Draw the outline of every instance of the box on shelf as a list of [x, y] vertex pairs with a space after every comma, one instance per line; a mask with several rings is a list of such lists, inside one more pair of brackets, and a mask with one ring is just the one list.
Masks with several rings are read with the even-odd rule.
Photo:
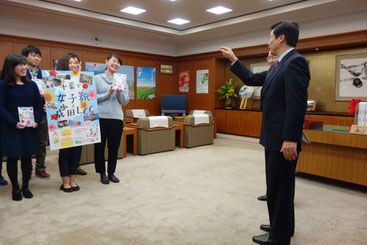
[[304, 120], [304, 124], [303, 128], [306, 129], [318, 129], [323, 127], [323, 121], [321, 120]]

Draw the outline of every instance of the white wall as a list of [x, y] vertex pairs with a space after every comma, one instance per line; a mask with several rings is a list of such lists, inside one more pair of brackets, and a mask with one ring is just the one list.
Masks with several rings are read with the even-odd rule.
[[[299, 23], [300, 27], [300, 38], [306, 38], [329, 35], [362, 30], [367, 30], [367, 11], [360, 12], [344, 15], [334, 17]], [[269, 27], [266, 27], [262, 30], [253, 32], [245, 33], [238, 35], [211, 40], [202, 41], [194, 43], [190, 43], [177, 46], [176, 56], [180, 56], [214, 51], [218, 51], [219, 47], [223, 45], [234, 48], [253, 46], [267, 43], [269, 38]]]

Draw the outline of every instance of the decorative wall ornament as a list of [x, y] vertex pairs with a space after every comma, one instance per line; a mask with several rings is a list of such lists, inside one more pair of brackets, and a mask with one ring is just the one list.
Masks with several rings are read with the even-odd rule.
[[100, 34], [96, 33], [92, 35], [91, 40], [93, 44], [98, 45], [102, 42], [102, 39]]

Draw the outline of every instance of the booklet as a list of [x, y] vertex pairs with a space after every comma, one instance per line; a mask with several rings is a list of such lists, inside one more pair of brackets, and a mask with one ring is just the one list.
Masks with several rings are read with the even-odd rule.
[[18, 111], [19, 121], [20, 123], [27, 127], [32, 127], [32, 126], [35, 122], [34, 116], [34, 112], [33, 107], [18, 107]]
[[121, 74], [115, 73], [114, 76], [112, 87], [113, 90], [118, 90], [122, 91], [126, 90], [127, 86], [126, 79], [127, 81], [127, 75], [125, 74]]

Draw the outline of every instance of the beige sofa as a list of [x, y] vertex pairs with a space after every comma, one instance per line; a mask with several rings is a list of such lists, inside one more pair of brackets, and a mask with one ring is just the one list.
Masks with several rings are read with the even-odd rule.
[[[83, 145], [82, 148], [81, 159], [80, 164], [93, 163], [94, 163], [94, 144], [91, 144], [87, 145]], [[124, 158], [123, 157], [123, 145], [124, 141], [123, 137], [124, 137], [122, 134], [120, 144], [118, 151], [118, 155], [117, 158], [120, 159]], [[108, 159], [108, 155], [107, 142], [106, 143], [105, 153], [105, 157], [106, 161]]]
[[[135, 124], [139, 118], [140, 117], [134, 117], [134, 112], [133, 114], [134, 109], [128, 109], [130, 110], [125, 110], [124, 115], [124, 120], [129, 121], [125, 119], [132, 119]], [[142, 109], [140, 110], [144, 110], [145, 114], [144, 117], [149, 117], [150, 115], [149, 111], [146, 109]]]
[[[193, 115], [195, 111], [204, 111], [204, 114], [212, 115], [213, 117], [213, 113], [211, 111], [207, 110], [191, 110], [189, 114], [189, 115]], [[178, 122], [184, 122], [184, 121], [186, 117], [184, 116], [178, 116], [180, 117], [175, 117], [175, 121]]]
[[150, 126], [149, 117], [142, 118], [137, 119], [138, 138], [138, 154], [143, 155], [160, 152], [174, 150], [175, 146], [175, 130], [172, 117], [168, 117], [168, 127], [163, 127], [151, 128]]
[[214, 125], [213, 116], [210, 114], [208, 114], [209, 119], [209, 123], [199, 124], [195, 124], [195, 119], [194, 115], [187, 115], [184, 121], [185, 124], [184, 129], [184, 147], [190, 148], [193, 147], [211, 144], [213, 144], [214, 140]]

